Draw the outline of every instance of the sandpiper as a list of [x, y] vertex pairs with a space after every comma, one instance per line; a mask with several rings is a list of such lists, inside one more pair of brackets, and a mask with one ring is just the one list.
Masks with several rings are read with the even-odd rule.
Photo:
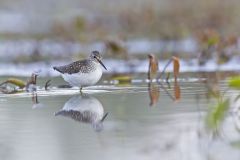
[[98, 82], [102, 75], [102, 73], [101, 64], [107, 71], [107, 69], [101, 61], [102, 57], [98, 51], [92, 51], [92, 52], [89, 57], [89, 58], [82, 60], [77, 61], [67, 65], [55, 67], [52, 68], [55, 70], [56, 70], [61, 73], [62, 76], [64, 80], [68, 82], [71, 86], [75, 86], [80, 87], [80, 92], [82, 89], [82, 87], [93, 85]]

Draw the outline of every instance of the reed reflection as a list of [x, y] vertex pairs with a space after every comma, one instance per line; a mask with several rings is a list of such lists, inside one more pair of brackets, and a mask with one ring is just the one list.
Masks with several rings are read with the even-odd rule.
[[[149, 61], [148, 74], [148, 79], [149, 81], [148, 86], [148, 90], [150, 101], [150, 106], [154, 106], [158, 102], [160, 94], [160, 88], [164, 90], [167, 95], [174, 101], [176, 101], [180, 100], [181, 96], [181, 92], [180, 87], [178, 83], [178, 79], [180, 67], [180, 62], [179, 58], [175, 57], [176, 56], [171, 57], [167, 63], [164, 67], [160, 74], [158, 74], [159, 68], [158, 60], [153, 54], [149, 54], [148, 57]], [[165, 71], [167, 68], [171, 63], [173, 63], [173, 67], [174, 83], [174, 89], [173, 87], [174, 93], [170, 93], [169, 90], [170, 88], [171, 90], [171, 85], [169, 82], [169, 78], [170, 74], [167, 74], [166, 80], [166, 84], [169, 86], [166, 88], [163, 83], [160, 82], [160, 80], [163, 80], [162, 76], [165, 75]], [[156, 81], [156, 84], [153, 82]]]
[[150, 101], [149, 106], [151, 107], [156, 105], [159, 99], [160, 93], [160, 89], [159, 85], [152, 83], [148, 83], [148, 90]]
[[106, 117], [109, 114], [107, 113], [104, 114], [104, 109], [100, 101], [92, 96], [85, 94], [83, 95], [77, 95], [70, 98], [65, 104], [61, 110], [55, 113], [55, 116], [61, 116], [68, 117], [76, 121], [86, 123], [92, 124], [91, 125], [95, 131], [99, 131], [98, 132], [103, 130], [103, 122]]
[[37, 93], [32, 93], [32, 102], [33, 106], [32, 104], [32, 109], [35, 109], [47, 107], [45, 105], [39, 102]]
[[150, 107], [154, 106], [158, 103], [160, 95], [160, 93], [161, 89], [165, 93], [174, 101], [179, 101], [181, 98], [181, 89], [179, 84], [177, 80], [175, 78], [173, 85], [173, 94], [171, 91], [171, 87], [172, 87], [170, 83], [167, 83], [167, 87], [162, 83], [158, 82], [158, 83], [149, 82], [148, 85], [148, 90], [150, 102], [149, 105]]

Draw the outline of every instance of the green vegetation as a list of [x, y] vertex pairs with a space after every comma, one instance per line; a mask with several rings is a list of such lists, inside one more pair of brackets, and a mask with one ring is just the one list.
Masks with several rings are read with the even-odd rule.
[[207, 116], [207, 126], [210, 128], [215, 130], [216, 132], [217, 130], [223, 121], [225, 117], [225, 115], [229, 108], [229, 100], [227, 99], [224, 100], [222, 100], [217, 103], [217, 105], [211, 108], [213, 110], [209, 111], [209, 112]]
[[232, 77], [228, 82], [229, 86], [236, 89], [240, 89], [240, 76], [234, 76], [236, 77]]
[[[235, 89], [239, 90], [240, 88], [240, 77], [238, 76], [234, 76], [230, 78], [228, 82], [228, 88], [221, 94], [220, 92], [218, 96], [214, 97], [217, 101], [217, 104], [213, 106], [210, 106], [210, 108], [207, 114], [206, 119], [206, 124], [207, 128], [214, 132], [212, 133], [216, 133], [218, 134], [226, 117], [228, 117], [228, 113], [233, 112], [233, 108], [239, 107], [238, 106], [238, 102], [240, 95], [235, 96], [227, 94], [228, 89], [232, 88]], [[231, 142], [231, 144], [234, 148], [235, 147], [239, 148], [239, 141], [233, 141], [235, 142]], [[236, 129], [239, 133], [239, 128], [238, 130], [236, 126]]]

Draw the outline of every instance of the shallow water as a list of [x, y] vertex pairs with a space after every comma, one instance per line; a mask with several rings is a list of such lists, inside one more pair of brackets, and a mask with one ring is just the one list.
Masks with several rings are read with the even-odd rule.
[[[39, 160], [50, 160], [55, 159], [62, 160], [69, 159], [73, 160], [78, 159], [159, 159], [177, 160], [228, 159], [236, 160], [240, 158], [239, 146], [240, 136], [240, 118], [238, 105], [232, 105], [232, 109], [228, 110], [222, 124], [218, 134], [207, 128], [206, 119], [210, 107], [215, 105], [217, 100], [208, 96], [209, 89], [206, 85], [206, 79], [200, 79], [196, 77], [189, 78], [190, 74], [179, 79], [178, 83], [171, 82], [170, 87], [164, 82], [159, 85], [154, 83], [149, 90], [148, 84], [144, 80], [129, 84], [119, 84], [113, 85], [108, 81], [100, 82], [98, 86], [90, 87], [84, 89], [84, 94], [80, 96], [78, 88], [64, 89], [60, 89], [53, 87], [46, 91], [40, 88], [36, 94], [28, 93], [22, 93], [11, 95], [0, 94], [0, 157], [4, 160]], [[227, 87], [226, 80], [224, 79], [219, 81], [219, 89], [222, 93]], [[227, 97], [237, 96], [240, 91], [228, 90]], [[55, 77], [52, 81], [53, 86], [63, 83], [62, 79]], [[40, 79], [38, 83], [42, 86], [47, 79]]]

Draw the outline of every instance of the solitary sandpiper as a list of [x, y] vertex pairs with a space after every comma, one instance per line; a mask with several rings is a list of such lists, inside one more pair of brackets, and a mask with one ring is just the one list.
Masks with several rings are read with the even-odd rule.
[[89, 57], [89, 58], [82, 60], [77, 61], [67, 65], [55, 67], [52, 68], [55, 70], [56, 70], [61, 73], [62, 76], [64, 80], [68, 82], [71, 86], [75, 86], [80, 87], [80, 92], [82, 89], [82, 87], [93, 85], [98, 82], [102, 75], [102, 71], [101, 64], [107, 71], [107, 69], [101, 61], [102, 57], [98, 51], [92, 51], [92, 52]]

